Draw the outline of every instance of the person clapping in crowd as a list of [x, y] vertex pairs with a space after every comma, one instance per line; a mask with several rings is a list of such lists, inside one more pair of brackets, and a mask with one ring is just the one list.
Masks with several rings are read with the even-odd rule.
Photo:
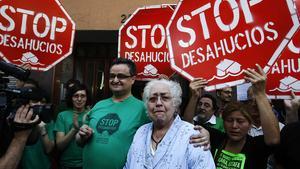
[[62, 169], [69, 168], [82, 168], [82, 148], [78, 146], [75, 142], [75, 136], [83, 122], [84, 115], [88, 112], [89, 95], [87, 89], [85, 85], [81, 84], [82, 85], [76, 85], [69, 90], [67, 97], [67, 104], [69, 108], [68, 110], [59, 113], [56, 122], [55, 126], [56, 136], [57, 149], [61, 152], [60, 157], [59, 167]]

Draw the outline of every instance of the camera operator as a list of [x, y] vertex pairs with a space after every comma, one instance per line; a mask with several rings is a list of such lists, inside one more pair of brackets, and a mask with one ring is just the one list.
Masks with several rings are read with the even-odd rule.
[[[21, 159], [23, 150], [26, 144], [28, 138], [32, 130], [32, 128], [25, 128], [18, 130], [14, 130], [14, 132], [11, 140], [5, 153], [0, 155], [0, 169], [16, 169], [20, 160]], [[36, 124], [39, 120], [39, 118], [37, 115], [32, 121], [33, 111], [28, 104], [22, 106], [17, 109], [13, 122], [16, 124], [21, 124], [29, 126]], [[4, 152], [2, 149], [6, 146], [2, 145], [2, 140], [1, 143], [0, 147], [1, 151], [0, 152]], [[5, 125], [6, 121], [2, 121], [3, 120], [5, 119], [1, 118], [1, 124]], [[8, 131], [6, 131], [0, 131], [0, 133], [4, 133]], [[1, 140], [6, 138], [1, 138]], [[1, 127], [3, 130], [2, 125]]]
[[[50, 164], [48, 156], [46, 154], [52, 151], [54, 146], [54, 141], [49, 139], [53, 129], [50, 131], [47, 130], [48, 126], [46, 123], [50, 122], [53, 109], [52, 105], [48, 104], [44, 105], [40, 103], [45, 97], [43, 90], [40, 89], [37, 82], [28, 78], [30, 74], [30, 67], [23, 65], [20, 67], [0, 60], [0, 169], [15, 169], [19, 166], [24, 169], [28, 168], [33, 169], [40, 168], [47, 169]], [[12, 76], [18, 79], [17, 81], [16, 88], [12, 88], [8, 87], [9, 80], [9, 76]], [[24, 166], [23, 160], [27, 164]], [[22, 157], [22, 163], [19, 161]], [[38, 162], [31, 163], [36, 160]], [[48, 162], [47, 165], [43, 162]], [[37, 164], [39, 164], [37, 168]]]
[[[30, 140], [34, 143], [25, 147], [20, 165], [22, 169], [51, 169], [51, 159], [48, 157], [54, 148], [54, 132], [53, 134], [54, 123], [52, 120], [52, 112], [45, 112], [41, 111], [40, 118], [41, 120], [39, 124], [35, 126], [31, 134]], [[31, 85], [32, 92], [33, 91], [30, 97], [29, 103], [31, 107], [36, 107], [43, 108], [40, 106], [46, 105], [47, 99], [45, 91], [41, 89]], [[25, 88], [27, 85], [27, 81], [25, 81]], [[46, 114], [47, 118], [44, 118]]]

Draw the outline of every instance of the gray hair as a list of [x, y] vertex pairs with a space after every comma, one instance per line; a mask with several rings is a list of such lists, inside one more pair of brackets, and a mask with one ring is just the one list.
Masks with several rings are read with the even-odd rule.
[[173, 106], [175, 106], [177, 110], [179, 107], [182, 101], [181, 95], [182, 97], [182, 90], [180, 84], [176, 82], [170, 80], [162, 79], [159, 80], [155, 79], [156, 80], [152, 80], [146, 84], [145, 89], [144, 87], [143, 100], [144, 102], [146, 107], [149, 100], [150, 92], [153, 87], [157, 85], [163, 84], [167, 85], [170, 90], [171, 98], [172, 96]]

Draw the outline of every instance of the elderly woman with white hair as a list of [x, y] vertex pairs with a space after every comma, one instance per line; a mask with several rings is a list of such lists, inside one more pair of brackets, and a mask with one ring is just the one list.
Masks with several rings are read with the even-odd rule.
[[195, 130], [193, 125], [187, 122], [182, 121], [177, 113], [181, 102], [181, 97], [182, 91], [180, 85], [175, 82], [163, 79], [159, 80], [154, 80], [149, 82], [144, 89], [143, 99], [148, 111], [148, 115], [152, 122], [144, 125], [139, 128], [135, 134], [134, 139], [127, 156], [127, 161], [123, 169], [141, 169], [143, 168], [156, 169], [214, 169], [215, 165], [210, 151], [205, 151], [201, 148], [194, 147], [192, 144], [189, 144], [190, 136], [193, 135], [199, 134], [199, 131]]

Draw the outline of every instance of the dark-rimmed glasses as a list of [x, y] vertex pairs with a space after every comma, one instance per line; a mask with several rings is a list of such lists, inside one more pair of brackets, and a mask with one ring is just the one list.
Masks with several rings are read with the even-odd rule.
[[110, 73], [109, 75], [109, 79], [112, 80], [116, 78], [117, 76], [117, 79], [122, 80], [133, 76], [130, 75], [127, 75], [123, 74], [119, 73], [121, 74], [114, 74]]

